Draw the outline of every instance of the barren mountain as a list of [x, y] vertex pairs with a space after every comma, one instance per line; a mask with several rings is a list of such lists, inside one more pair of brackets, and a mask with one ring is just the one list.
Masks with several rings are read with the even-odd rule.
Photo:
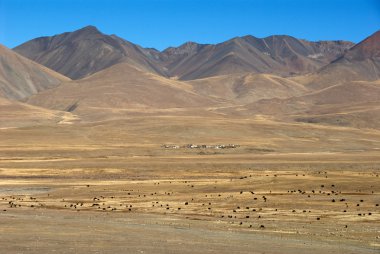
[[36, 38], [13, 49], [23, 55], [35, 61], [67, 76], [74, 79], [82, 78], [121, 62], [126, 62], [142, 70], [166, 76], [171, 76], [184, 80], [188, 80], [221, 75], [251, 72], [258, 73], [270, 73], [284, 76], [314, 71], [342, 55], [354, 43], [342, 41], [329, 41], [311, 42], [294, 38], [290, 36], [272, 36], [260, 39], [252, 36], [237, 37], [219, 44], [198, 44], [194, 42], [188, 42], [178, 47], [171, 47], [161, 52], [150, 48], [143, 48], [114, 35], [105, 35], [92, 26], [88, 26], [79, 30], [50, 37]]
[[270, 116], [274, 116], [278, 119], [312, 123], [317, 123], [339, 125], [367, 128], [379, 128], [380, 120], [380, 85], [379, 81], [380, 77], [380, 32], [377, 32], [356, 45], [348, 51], [341, 57], [325, 67], [318, 71], [309, 75], [301, 76], [288, 79], [304, 85], [310, 90], [302, 95], [286, 98], [281, 98], [265, 99], [252, 103], [246, 106], [250, 114], [262, 114]]
[[170, 109], [179, 110], [189, 108], [197, 108], [215, 105], [216, 101], [206, 96], [199, 95], [195, 93], [190, 85], [179, 81], [169, 79], [150, 73], [142, 71], [127, 63], [120, 63], [97, 73], [87, 78], [66, 83], [56, 88], [42, 92], [30, 98], [28, 102], [35, 105], [51, 109], [74, 112], [87, 119], [94, 120], [94, 115], [111, 117], [128, 112], [151, 112]]
[[33, 60], [73, 79], [79, 79], [90, 75], [120, 62], [127, 62], [143, 70], [164, 74], [163, 70], [156, 62], [152, 50], [146, 49], [122, 39], [114, 35], [106, 35], [102, 33], [96, 28], [92, 26], [88, 26], [76, 31], [65, 33], [49, 37], [42, 37], [34, 39], [14, 48], [15, 51]]
[[208, 45], [206, 44], [200, 44], [193, 42], [187, 42], [178, 47], [170, 47], [161, 52], [160, 52], [158, 56], [160, 60], [162, 65], [174, 76], [177, 71], [177, 66], [181, 66], [186, 60], [198, 53], [203, 48]]
[[176, 76], [182, 79], [187, 80], [220, 75], [229, 74], [250, 72], [259, 73], [271, 73], [281, 75], [289, 75], [297, 73], [303, 73], [314, 71], [340, 56], [354, 44], [350, 42], [340, 41], [329, 41], [311, 42], [294, 38], [290, 36], [272, 36], [261, 39], [251, 36], [243, 36], [234, 38], [225, 42], [214, 45], [201, 45], [193, 43], [185, 44], [177, 48], [170, 48], [162, 53], [166, 56], [162, 59], [171, 76]]
[[68, 81], [69, 79], [51, 70], [28, 59], [1, 45], [0, 46], [0, 95], [7, 98], [19, 100], [49, 88], [55, 87], [64, 81]]
[[349, 81], [372, 81], [380, 79], [380, 31], [378, 31], [353, 47], [342, 56], [309, 77], [308, 82], [308, 86], [314, 89], [319, 89], [342, 83]]
[[[380, 109], [376, 106], [380, 101], [380, 90], [378, 80], [380, 76], [380, 31], [352, 47], [353, 43], [342, 41], [329, 41], [311, 42], [287, 36], [272, 36], [261, 39], [251, 36], [237, 37], [217, 45], [190, 42], [177, 47], [172, 47], [160, 52], [154, 49], [145, 49], [130, 43], [114, 35], [109, 36], [101, 33], [94, 27], [87, 27], [71, 33], [36, 39], [17, 47], [19, 51], [38, 53], [37, 60], [52, 61], [65, 71], [72, 71], [72, 75], [83, 78], [40, 93], [31, 97], [29, 103], [51, 109], [74, 112], [86, 120], [115, 119], [121, 115], [164, 112], [171, 114], [182, 112], [241, 114], [256, 115], [260, 114], [274, 117], [279, 120], [375, 128], [380, 120], [376, 115]], [[65, 57], [71, 55], [66, 59], [52, 57]], [[294, 73], [304, 73], [297, 77]], [[173, 76], [168, 78], [161, 75]]]

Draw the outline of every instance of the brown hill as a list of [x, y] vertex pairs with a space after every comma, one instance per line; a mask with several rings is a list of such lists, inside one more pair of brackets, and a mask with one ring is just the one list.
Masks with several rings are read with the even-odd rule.
[[258, 101], [247, 106], [249, 112], [255, 114], [262, 114], [270, 116], [274, 116], [278, 119], [311, 123], [316, 123], [349, 126], [364, 128], [379, 128], [380, 124], [380, 46], [380, 30], [353, 47], [341, 57], [313, 74], [291, 78], [292, 80], [305, 85], [311, 92], [303, 95], [285, 99], [271, 99]]
[[284, 99], [273, 99], [263, 100], [247, 105], [249, 114], [260, 114], [277, 117], [277, 119], [311, 123], [327, 124], [349, 126], [364, 128], [379, 128], [380, 124], [380, 81], [369, 82], [363, 81], [354, 81], [336, 85], [301, 96]]
[[28, 102], [34, 105], [52, 109], [74, 112], [84, 118], [94, 120], [94, 116], [109, 117], [115, 117], [121, 114], [131, 112], [153, 112], [172, 109], [177, 110], [205, 107], [216, 104], [216, 100], [211, 99], [208, 97], [196, 94], [191, 86], [180, 81], [172, 80], [150, 73], [144, 72], [126, 63], [120, 63], [86, 78], [76, 81], [66, 83], [56, 88], [45, 91], [31, 97]]
[[307, 82], [309, 87], [313, 89], [320, 89], [334, 85], [344, 83], [348, 81], [374, 81], [380, 79], [380, 31], [378, 31], [353, 47], [349, 50], [341, 57], [331, 63], [309, 77]]
[[359, 43], [355, 46], [350, 49], [343, 57], [349, 60], [354, 61], [359, 61], [364, 60], [370, 58], [379, 58], [380, 56], [380, 30], [379, 30]]
[[19, 127], [40, 125], [53, 124], [70, 124], [77, 119], [72, 113], [66, 112], [62, 112], [50, 110], [34, 106], [0, 97], [0, 129], [9, 128], [15, 128]]
[[308, 91], [304, 86], [293, 81], [292, 80], [269, 74], [251, 74], [235, 74], [219, 76], [189, 81], [187, 82], [193, 86], [195, 91], [200, 94], [241, 104], [251, 103], [257, 100], [275, 98], [287, 98], [304, 94]]
[[69, 77], [73, 79], [79, 79], [90, 75], [120, 62], [127, 62], [141, 69], [157, 73], [164, 74], [160, 66], [156, 62], [152, 50], [146, 49], [122, 39], [114, 35], [106, 35], [102, 33], [96, 28], [92, 26], [88, 26], [76, 31], [65, 33], [49, 37], [42, 37], [31, 40], [13, 49], [22, 55]]
[[69, 79], [47, 68], [19, 55], [11, 50], [1, 45], [0, 46], [0, 94], [7, 98], [16, 99], [20, 100], [44, 90], [58, 85], [64, 81], [68, 81]]

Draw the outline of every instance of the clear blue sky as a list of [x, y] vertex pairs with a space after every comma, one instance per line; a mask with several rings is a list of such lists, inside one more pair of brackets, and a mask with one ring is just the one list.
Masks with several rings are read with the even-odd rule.
[[13, 47], [33, 38], [75, 30], [87, 25], [97, 26], [101, 31], [107, 34], [116, 34], [128, 40], [146, 47], [154, 47], [161, 50], [169, 46], [177, 46], [186, 41], [194, 41], [202, 43], [216, 43], [235, 37], [249, 34], [259, 37], [263, 37], [275, 34], [285, 34], [300, 38], [311, 40], [331, 40], [342, 39], [357, 42], [368, 36], [380, 28], [380, 0], [226, 0], [110, 0], [0, 0], [0, 43], [9, 47]]

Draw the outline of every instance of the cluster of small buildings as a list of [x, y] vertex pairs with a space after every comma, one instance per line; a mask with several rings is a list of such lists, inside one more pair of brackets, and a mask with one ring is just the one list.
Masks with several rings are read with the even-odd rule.
[[178, 149], [182, 148], [193, 149], [231, 149], [240, 147], [240, 145], [234, 144], [224, 144], [210, 145], [200, 144], [202, 145], [196, 144], [187, 144], [182, 146], [169, 144], [165, 144], [160, 147], [162, 147], [166, 149]]

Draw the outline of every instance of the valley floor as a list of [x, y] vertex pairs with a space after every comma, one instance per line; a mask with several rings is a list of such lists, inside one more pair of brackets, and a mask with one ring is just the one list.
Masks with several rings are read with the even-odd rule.
[[[87, 125], [45, 126], [0, 130], [0, 243], [5, 253], [274, 253], [378, 253], [380, 249], [380, 158], [377, 145], [380, 139], [377, 131], [327, 127], [301, 124], [283, 124], [241, 119], [231, 120], [211, 119], [206, 122], [196, 120], [197, 125], [191, 126], [194, 119], [169, 118], [131, 119], [123, 121]], [[190, 144], [240, 144], [236, 149], [166, 149], [162, 144]], [[153, 121], [152, 125], [142, 121]], [[204, 135], [210, 131], [210, 137]]]

